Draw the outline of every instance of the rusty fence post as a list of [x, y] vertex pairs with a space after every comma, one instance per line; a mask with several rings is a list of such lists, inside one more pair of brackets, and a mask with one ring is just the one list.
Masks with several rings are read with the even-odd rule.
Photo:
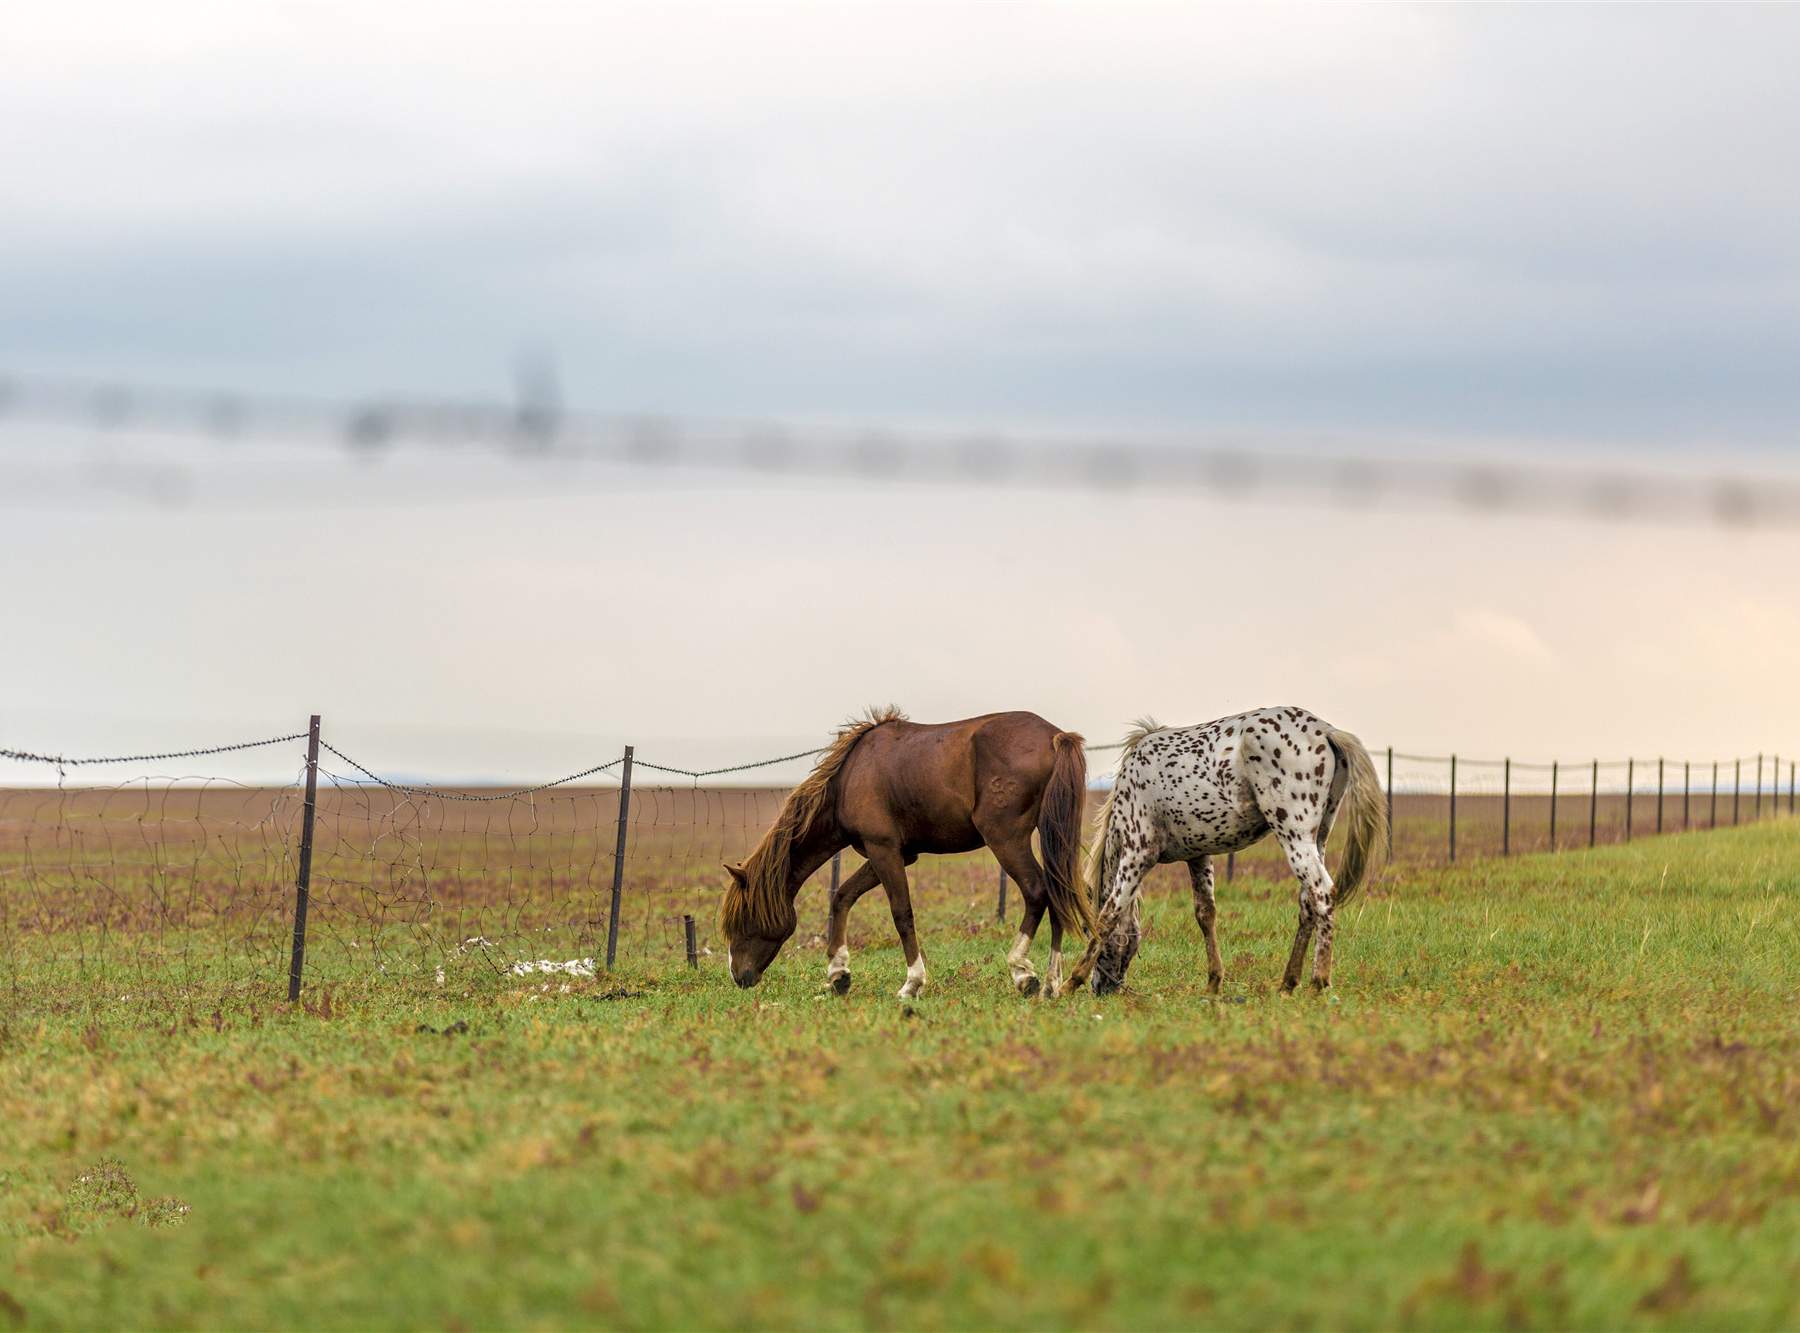
[[1712, 774], [1710, 800], [1709, 827], [1717, 829], [1717, 807], [1719, 772], [1719, 764], [1715, 760], [1712, 764]]
[[1627, 781], [1625, 811], [1624, 841], [1629, 843], [1632, 837], [1635, 776], [1635, 760], [1627, 758]]
[[1559, 767], [1559, 761], [1553, 761], [1551, 766], [1552, 770], [1550, 806], [1549, 849], [1552, 853], [1557, 850], [1556, 843]]
[[1742, 760], [1737, 758], [1734, 762], [1734, 786], [1732, 808], [1732, 826], [1737, 826], [1739, 822], [1741, 799], [1741, 780]]
[[1393, 774], [1393, 766], [1394, 754], [1393, 747], [1389, 746], [1386, 750], [1387, 855], [1391, 859], [1393, 852], [1394, 789]]
[[320, 739], [320, 715], [311, 715], [308, 730], [305, 795], [298, 861], [291, 958], [288, 982], [288, 1002], [298, 1001], [302, 985], [315, 823], [318, 758]]
[[1452, 754], [1449, 759], [1449, 808], [1448, 831], [1448, 854], [1450, 863], [1454, 863], [1456, 859], [1456, 786], [1457, 760], [1456, 755]]
[[1235, 852], [1230, 852], [1227, 857], [1226, 874], [1226, 880], [1228, 884], [1233, 881], [1235, 877]]
[[1683, 768], [1683, 816], [1682, 825], [1685, 832], [1691, 828], [1691, 761], [1684, 761]]
[[1763, 777], [1764, 756], [1759, 752], [1757, 759], [1756, 779], [1753, 800], [1753, 820], [1759, 820], [1761, 816]]
[[1589, 844], [1590, 849], [1596, 845], [1597, 831], [1598, 768], [1598, 763], [1597, 759], [1593, 761], [1590, 789], [1590, 812], [1589, 831], [1590, 835]]
[[1665, 760], [1660, 756], [1657, 762], [1657, 801], [1655, 830], [1659, 834], [1663, 833], [1664, 811], [1664, 796]]
[[998, 870], [998, 894], [996, 920], [1004, 922], [1006, 915], [1006, 901], [1007, 875], [1003, 864]]
[[621, 778], [618, 821], [609, 915], [606, 962], [609, 972], [615, 965], [622, 896], [624, 861], [627, 848], [628, 826], [634, 747], [628, 744], [624, 749]]
[[1503, 839], [1502, 852], [1503, 856], [1510, 855], [1510, 757], [1503, 760]]
[[695, 918], [690, 914], [684, 914], [683, 921], [687, 962], [690, 969], [698, 969], [698, 951]]

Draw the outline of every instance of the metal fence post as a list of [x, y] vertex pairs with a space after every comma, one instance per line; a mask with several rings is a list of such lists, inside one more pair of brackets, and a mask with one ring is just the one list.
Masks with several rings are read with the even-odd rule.
[[306, 768], [305, 798], [298, 860], [292, 946], [288, 984], [288, 1002], [298, 1002], [301, 989], [304, 963], [306, 925], [310, 892], [310, 876], [314, 839], [318, 758], [320, 735], [320, 715], [311, 715], [309, 723]]
[[1233, 881], [1235, 877], [1235, 852], [1230, 852], [1227, 857], [1226, 874], [1226, 880], [1228, 884]]
[[1454, 864], [1456, 857], [1456, 782], [1457, 762], [1456, 755], [1452, 753], [1450, 757], [1449, 782], [1448, 853], [1450, 862]]
[[841, 849], [834, 853], [831, 864], [830, 889], [832, 899], [835, 900], [841, 883], [841, 863], [842, 853]]
[[1790, 781], [1789, 804], [1789, 815], [1796, 814], [1796, 762], [1790, 759]]
[[1627, 787], [1626, 795], [1624, 841], [1628, 843], [1631, 839], [1633, 827], [1634, 784], [1635, 766], [1635, 761], [1628, 758]]
[[615, 966], [619, 921], [621, 908], [624, 860], [627, 844], [629, 810], [634, 747], [628, 744], [624, 751], [621, 775], [618, 822], [608, 927], [606, 966], [609, 971]]
[[1006, 899], [1007, 875], [1003, 864], [998, 871], [998, 896], [996, 920], [1004, 922], [1006, 915]]
[[698, 953], [695, 918], [690, 914], [684, 914], [683, 921], [687, 962], [690, 969], [698, 969]]
[[1597, 829], [1598, 766], [1598, 760], [1593, 760], [1590, 789], [1590, 849], [1596, 845]]
[[1559, 761], [1553, 760], [1550, 805], [1550, 817], [1549, 848], [1553, 853], [1556, 849], [1556, 837], [1559, 769]]
[[1393, 772], [1393, 763], [1394, 753], [1391, 745], [1386, 749], [1386, 792], [1387, 814], [1387, 854], [1391, 858], [1393, 850], [1394, 793]]
[[1757, 759], [1756, 781], [1753, 802], [1753, 820], [1760, 819], [1761, 815], [1761, 799], [1762, 793], [1764, 756], [1759, 752]]
[[1717, 828], [1717, 811], [1719, 768], [1718, 761], [1713, 761], [1712, 766], [1712, 776], [1710, 794], [1709, 828]]
[[1741, 776], [1742, 760], [1737, 758], [1734, 762], [1734, 787], [1732, 807], [1732, 823], [1734, 827], [1738, 825], [1739, 820], [1741, 797]]
[[1503, 843], [1502, 852], [1503, 856], [1510, 854], [1510, 757], [1503, 760]]
[[1691, 761], [1684, 761], [1683, 770], [1683, 831], [1691, 829]]
[[1665, 760], [1660, 756], [1657, 762], [1657, 789], [1656, 832], [1660, 835], [1663, 831], [1664, 805], [1664, 773]]

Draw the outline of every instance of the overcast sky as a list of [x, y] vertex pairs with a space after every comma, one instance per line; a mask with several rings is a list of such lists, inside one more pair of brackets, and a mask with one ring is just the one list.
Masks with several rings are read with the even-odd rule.
[[[1800, 410], [1799, 8], [1244, 8], [992, 5], [776, 7], [169, 3], [65, 3], [10, 15], [0, 53], [0, 369], [313, 392], [507, 395], [520, 356], [554, 360], [567, 401], [595, 409], [1068, 425], [1099, 422], [1408, 442], [1410, 447], [1630, 452], [1667, 466], [1789, 467]], [[1020, 705], [1103, 736], [1146, 708], [1188, 720], [1265, 702], [1303, 702], [1384, 743], [1571, 754], [1799, 747], [1800, 539], [1134, 498], [573, 477], [299, 465], [246, 500], [169, 509], [87, 495], [34, 502], [19, 462], [123, 456], [135, 446], [14, 427], [0, 434], [11, 646], [0, 657], [0, 744], [92, 750], [287, 721], [312, 709], [411, 771], [524, 776], [630, 738], [696, 764], [811, 740], [848, 710], [890, 697], [931, 718]]]

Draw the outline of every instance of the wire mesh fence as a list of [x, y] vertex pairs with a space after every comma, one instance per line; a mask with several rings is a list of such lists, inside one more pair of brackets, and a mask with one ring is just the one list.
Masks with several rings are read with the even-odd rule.
[[[88, 760], [6, 749], [0, 757], [50, 776], [54, 785], [0, 787], [0, 996], [11, 1014], [105, 1003], [204, 1003], [229, 996], [308, 999], [344, 986], [445, 988], [516, 977], [544, 986], [617, 973], [656, 973], [723, 953], [713, 919], [728, 863], [748, 855], [781, 808], [790, 788], [755, 781], [817, 754], [815, 750], [713, 770], [689, 770], [623, 755], [564, 777], [518, 789], [428, 786], [393, 780], [322, 739], [310, 775], [305, 732], [202, 750]], [[1796, 762], [1772, 755], [1713, 762], [1654, 760], [1526, 762], [1374, 751], [1390, 801], [1393, 862], [1401, 868], [1588, 847], [1796, 813]], [[926, 931], [986, 931], [1009, 907], [1007, 882], [987, 853], [921, 858], [908, 872]], [[293, 780], [274, 785], [170, 774], [165, 766], [252, 749], [294, 764]], [[795, 949], [822, 948], [828, 888], [861, 862], [847, 850], [801, 890]], [[1284, 882], [1290, 875], [1277, 847], [1268, 839], [1229, 859], [1224, 877]], [[886, 914], [864, 910], [852, 947], [886, 939]], [[140, 773], [103, 784], [85, 775], [116, 766]], [[1096, 752], [1095, 797], [1110, 778]]]

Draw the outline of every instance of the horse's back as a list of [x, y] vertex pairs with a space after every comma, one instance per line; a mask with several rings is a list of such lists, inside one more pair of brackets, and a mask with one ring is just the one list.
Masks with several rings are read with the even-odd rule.
[[1135, 745], [1121, 770], [1120, 779], [1146, 807], [1163, 836], [1163, 860], [1184, 860], [1241, 849], [1265, 835], [1271, 827], [1256, 799], [1254, 775], [1258, 765], [1287, 767], [1313, 755], [1316, 746], [1324, 744], [1329, 726], [1307, 710], [1291, 707], [1253, 709], [1192, 726], [1165, 728], [1149, 733]]
[[894, 836], [912, 851], [963, 851], [983, 845], [975, 824], [976, 809], [984, 794], [997, 784], [1015, 784], [1022, 790], [1040, 791], [1054, 763], [1053, 740], [1059, 730], [1036, 713], [1005, 711], [945, 723], [887, 722], [865, 734], [846, 761], [839, 787], [839, 816], [847, 831], [858, 837]]

